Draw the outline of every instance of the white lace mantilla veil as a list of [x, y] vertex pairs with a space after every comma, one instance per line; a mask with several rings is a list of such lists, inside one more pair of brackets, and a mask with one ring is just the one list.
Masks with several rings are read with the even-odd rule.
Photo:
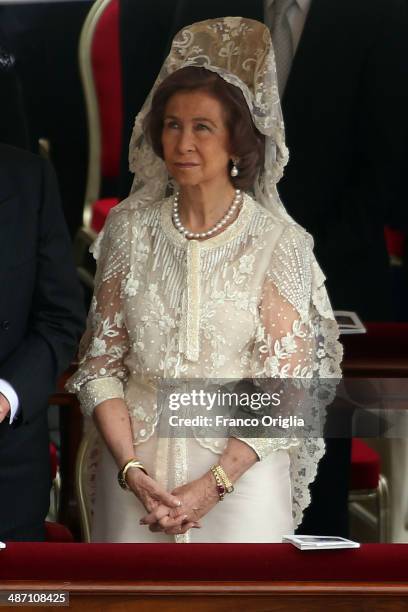
[[[196, 23], [182, 29], [174, 38], [170, 52], [162, 67], [153, 87], [135, 121], [129, 152], [129, 168], [135, 175], [130, 197], [113, 209], [111, 215], [126, 208], [145, 207], [164, 198], [172, 186], [165, 164], [154, 152], [143, 131], [143, 122], [151, 107], [152, 99], [159, 85], [172, 73], [187, 66], [205, 68], [216, 73], [226, 81], [241, 90], [248, 105], [254, 124], [265, 137], [265, 147], [264, 166], [258, 174], [253, 189], [254, 199], [269, 211], [277, 223], [294, 226], [305, 238], [305, 243], [313, 249], [313, 238], [289, 216], [280, 200], [276, 187], [288, 160], [288, 152], [285, 142], [284, 127], [278, 89], [274, 54], [269, 29], [259, 21], [238, 17], [225, 17]], [[326, 385], [326, 397], [322, 400], [322, 379], [333, 380], [341, 377], [342, 346], [338, 341], [338, 329], [324, 285], [325, 277], [315, 259], [310, 256], [311, 277], [308, 281], [310, 295], [309, 306], [301, 313], [302, 321], [313, 325], [316, 341], [315, 362], [313, 366], [313, 377], [320, 379], [320, 383], [311, 388], [311, 393], [319, 394], [320, 414], [322, 405], [327, 405], [334, 396], [334, 385]], [[292, 488], [293, 514], [295, 528], [301, 522], [303, 511], [310, 503], [309, 486], [316, 476], [317, 466], [325, 451], [324, 439], [312, 436], [301, 439], [299, 445], [289, 447]], [[286, 296], [284, 269], [274, 280], [278, 290]], [[91, 249], [98, 258], [103, 231]]]

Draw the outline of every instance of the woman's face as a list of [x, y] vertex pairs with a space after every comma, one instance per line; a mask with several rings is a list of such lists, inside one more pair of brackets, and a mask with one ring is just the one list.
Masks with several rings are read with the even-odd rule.
[[229, 133], [226, 123], [224, 109], [218, 100], [204, 91], [183, 91], [173, 95], [168, 101], [164, 113], [164, 122], [162, 134], [162, 143], [164, 158], [168, 171], [180, 186], [195, 186], [206, 183], [215, 183], [221, 180], [229, 180], [229, 162], [231, 158]]

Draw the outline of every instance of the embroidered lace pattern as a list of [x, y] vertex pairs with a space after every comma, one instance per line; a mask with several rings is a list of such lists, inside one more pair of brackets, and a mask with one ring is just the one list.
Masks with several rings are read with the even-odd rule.
[[153, 87], [135, 121], [129, 152], [129, 168], [135, 175], [132, 192], [137, 193], [139, 206], [148, 205], [164, 197], [169, 184], [169, 179], [163, 160], [156, 156], [143, 132], [143, 122], [150, 109], [153, 96], [158, 86], [173, 72], [187, 66], [202, 68], [215, 72], [222, 78], [242, 91], [256, 126], [265, 137], [265, 163], [254, 185], [254, 191], [257, 201], [284, 220], [291, 220], [279, 199], [276, 187], [288, 159], [288, 152], [285, 142], [284, 127], [279, 97], [274, 54], [268, 28], [258, 21], [236, 17], [227, 17], [214, 20], [209, 20], [193, 24], [183, 29], [175, 36], [170, 53], [165, 61]]
[[[135, 446], [151, 437], [160, 423], [155, 393], [161, 380], [189, 378], [248, 379], [272, 389], [284, 378], [310, 382], [308, 395], [318, 417], [315, 380], [339, 379], [342, 348], [338, 341], [338, 330], [324, 284], [325, 277], [313, 256], [313, 238], [289, 216], [280, 200], [276, 187], [288, 158], [279, 98], [274, 55], [268, 28], [259, 22], [238, 17], [227, 17], [193, 24], [177, 34], [153, 88], [136, 118], [129, 151], [130, 170], [136, 174], [131, 196], [112, 211], [106, 225], [92, 249], [98, 262], [95, 293], [90, 312], [87, 331], [81, 344], [79, 370], [69, 381], [68, 388], [78, 393], [85, 413], [90, 415], [97, 404], [111, 397], [124, 397], [130, 413]], [[178, 233], [171, 222], [171, 202], [164, 197], [173, 186], [162, 160], [156, 156], [143, 132], [143, 124], [158, 85], [171, 73], [186, 66], [206, 68], [241, 90], [256, 127], [265, 137], [264, 165], [254, 181], [253, 198], [246, 194], [238, 219], [219, 235], [201, 242], [187, 240]], [[324, 452], [324, 440], [312, 436], [300, 439], [294, 435], [280, 438], [242, 438], [238, 430], [234, 435], [252, 446], [261, 460], [275, 450], [286, 449], [289, 453], [295, 527], [301, 522], [303, 510], [310, 502], [309, 485], [315, 477], [318, 463]], [[183, 440], [178, 438], [172, 451], [175, 455], [174, 478], [179, 485], [185, 481], [187, 460]], [[157, 471], [164, 484], [170, 452], [165, 438], [159, 438]], [[211, 438], [208, 432], [196, 431], [196, 438], [201, 445], [221, 454], [227, 440]], [[330, 403], [332, 390], [328, 384], [327, 396], [319, 405]], [[189, 541], [187, 535], [176, 541]]]
[[[188, 241], [171, 224], [171, 199], [164, 199], [148, 207], [139, 207], [136, 196], [131, 196], [112, 211], [94, 250], [98, 260], [95, 292], [89, 315], [87, 330], [81, 343], [79, 367], [66, 388], [78, 394], [85, 414], [90, 415], [102, 400], [123, 396], [129, 409], [135, 446], [153, 435], [158, 424], [157, 389], [162, 379], [180, 378], [227, 379], [279, 380], [283, 378], [339, 378], [342, 350], [338, 340], [338, 330], [324, 286], [324, 276], [314, 258], [311, 237], [294, 223], [277, 223], [273, 215], [246, 194], [238, 217], [222, 234], [203, 241]], [[315, 476], [318, 462], [324, 452], [323, 440], [314, 438], [243, 438], [236, 435], [252, 446], [261, 460], [274, 450], [288, 449], [291, 461], [294, 523], [299, 525], [303, 510], [310, 501], [308, 486]], [[227, 440], [206, 437], [205, 433], [197, 432], [198, 443], [221, 454]], [[182, 440], [177, 451], [179, 458], [177, 482], [181, 485], [186, 471]]]

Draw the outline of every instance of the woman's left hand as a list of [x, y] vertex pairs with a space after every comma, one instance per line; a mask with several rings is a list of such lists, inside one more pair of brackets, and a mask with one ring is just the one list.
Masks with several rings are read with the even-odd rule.
[[[164, 531], [164, 533], [171, 535], [184, 533], [193, 527], [200, 527], [198, 521], [210, 511], [219, 502], [219, 497], [214, 478], [211, 472], [207, 472], [202, 477], [184, 485], [176, 488], [172, 491], [172, 495], [176, 496], [182, 503], [181, 509], [172, 509], [167, 516], [163, 517], [158, 520], [154, 511], [141, 519], [139, 523], [149, 525], [150, 531]], [[180, 526], [180, 516], [183, 515], [183, 521]]]

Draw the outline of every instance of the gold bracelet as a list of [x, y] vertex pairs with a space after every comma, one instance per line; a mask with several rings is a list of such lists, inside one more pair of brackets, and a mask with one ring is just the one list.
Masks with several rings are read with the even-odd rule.
[[135, 467], [142, 470], [148, 476], [148, 473], [144, 466], [137, 458], [133, 457], [125, 463], [123, 467], [119, 470], [118, 475], [118, 482], [122, 489], [130, 491], [130, 488], [127, 482], [126, 477], [127, 472], [130, 468]]
[[216, 481], [217, 490], [221, 502], [224, 498], [226, 493], [230, 493], [233, 492], [234, 488], [231, 482], [223, 469], [220, 465], [213, 465], [210, 469]]
[[215, 479], [216, 483], [217, 491], [219, 496], [219, 500], [222, 501], [224, 498], [226, 491], [226, 490], [218, 473], [216, 470], [216, 466], [212, 466], [210, 469]]
[[228, 494], [234, 491], [234, 487], [232, 483], [228, 477], [222, 466], [218, 464], [216, 468], [224, 485]]

